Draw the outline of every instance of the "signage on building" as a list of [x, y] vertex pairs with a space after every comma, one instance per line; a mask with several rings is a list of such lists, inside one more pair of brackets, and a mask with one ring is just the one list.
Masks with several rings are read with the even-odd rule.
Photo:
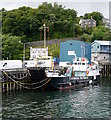
[[75, 55], [75, 51], [68, 51], [68, 55]]

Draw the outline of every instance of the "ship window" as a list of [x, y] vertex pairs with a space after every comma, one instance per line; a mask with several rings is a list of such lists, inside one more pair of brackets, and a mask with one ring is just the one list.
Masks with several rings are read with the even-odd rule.
[[85, 65], [85, 63], [82, 63], [82, 65]]
[[96, 47], [99, 48], [99, 46]]
[[78, 65], [81, 65], [81, 63], [78, 63]]
[[36, 55], [33, 55], [33, 59], [37, 58], [36, 57]]
[[77, 65], [77, 63], [75, 63], [73, 64]]
[[45, 53], [45, 51], [42, 52]]
[[36, 51], [31, 52], [34, 54], [35, 52]]
[[67, 65], [70, 65], [70, 63], [67, 63]]

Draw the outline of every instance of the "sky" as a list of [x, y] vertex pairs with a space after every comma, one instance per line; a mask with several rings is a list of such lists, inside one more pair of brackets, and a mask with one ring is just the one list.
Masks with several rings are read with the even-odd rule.
[[81, 16], [82, 14], [82, 16], [86, 13], [90, 13], [94, 11], [98, 11], [98, 12], [102, 13], [105, 18], [109, 18], [109, 1], [111, 1], [111, 0], [66, 0], [68, 1], [64, 0], [4, 0], [6, 1], [2, 0], [0, 5], [0, 9], [3, 8], [7, 9], [5, 10], [10, 10], [18, 8], [24, 6], [28, 6], [33, 8], [37, 8], [41, 3], [42, 5], [42, 2], [46, 2], [54, 4], [52, 3], [56, 2], [57, 2], [57, 3], [62, 5], [66, 7], [64, 8], [70, 8], [76, 10], [78, 14], [76, 15]]

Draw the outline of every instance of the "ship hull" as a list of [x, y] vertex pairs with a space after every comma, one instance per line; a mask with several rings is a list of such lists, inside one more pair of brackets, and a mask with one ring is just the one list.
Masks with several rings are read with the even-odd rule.
[[92, 77], [52, 77], [50, 82], [47, 87], [50, 88], [54, 88], [60, 90], [69, 89], [74, 88], [78, 88], [76, 87], [83, 85], [81, 86], [88, 85], [90, 80], [92, 80], [93, 82]]
[[46, 74], [45, 73], [45, 68], [28, 68], [28, 69], [30, 73], [30, 77], [32, 81], [38, 82], [43, 80], [47, 78]]
[[91, 76], [82, 76], [78, 77], [74, 76], [75, 77], [62, 76], [64, 75], [55, 76], [47, 77], [45, 73], [45, 68], [39, 68], [41, 69], [35, 68], [29, 68], [30, 73], [31, 75], [30, 77], [33, 82], [36, 83], [36, 82], [40, 84], [37, 84], [33, 87], [43, 86], [39, 88], [48, 89], [56, 89], [61, 90], [73, 88], [77, 86], [84, 85], [85, 85], [89, 84], [92, 79], [92, 83], [97, 82], [96, 78], [94, 81], [94, 78]]

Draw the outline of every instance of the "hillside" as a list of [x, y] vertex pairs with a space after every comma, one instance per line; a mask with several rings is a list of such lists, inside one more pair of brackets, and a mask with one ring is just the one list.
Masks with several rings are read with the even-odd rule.
[[[73, 9], [67, 9], [63, 6], [56, 3], [53, 5], [50, 3], [45, 2], [37, 8], [36, 9], [24, 6], [10, 11], [6, 11], [3, 7], [1, 11], [2, 13], [2, 44], [3, 50], [2, 48], [3, 54], [3, 58], [6, 59], [22, 59], [23, 55], [23, 44], [29, 42], [38, 41], [43, 40], [43, 29], [40, 30], [40, 28], [44, 23], [50, 28], [48, 29], [47, 30], [47, 40], [54, 39], [72, 38], [79, 37], [81, 40], [91, 42], [95, 40], [96, 39], [107, 40], [111, 39], [111, 32], [106, 28], [102, 22], [102, 18], [104, 18], [104, 17], [101, 13], [97, 12], [87, 13], [83, 16], [77, 17], [77, 13], [78, 12]], [[92, 27], [86, 26], [86, 28], [82, 28], [79, 24], [80, 19], [89, 19], [92, 17], [97, 22], [97, 26], [96, 27]]]

